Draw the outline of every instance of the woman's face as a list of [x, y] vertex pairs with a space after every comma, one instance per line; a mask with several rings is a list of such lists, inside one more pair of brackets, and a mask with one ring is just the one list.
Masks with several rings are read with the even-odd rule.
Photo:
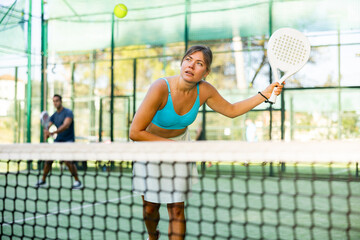
[[202, 79], [206, 77], [208, 74], [207, 67], [204, 60], [203, 54], [201, 51], [197, 51], [185, 57], [181, 65], [181, 76], [185, 81], [194, 82], [198, 82]]

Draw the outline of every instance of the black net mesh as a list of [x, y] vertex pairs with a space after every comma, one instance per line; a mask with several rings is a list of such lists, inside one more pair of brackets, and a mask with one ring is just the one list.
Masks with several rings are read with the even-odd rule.
[[[169, 198], [176, 201], [182, 193], [185, 198], [186, 239], [358, 239], [360, 235], [360, 213], [358, 164], [351, 153], [347, 152], [347, 158], [337, 161], [332, 158], [327, 162], [322, 159], [331, 156], [339, 157], [332, 151], [326, 152], [321, 147], [317, 153], [300, 152], [296, 153], [276, 152], [271, 156], [264, 147], [274, 147], [275, 144], [251, 144], [232, 142], [215, 142], [218, 147], [214, 149], [214, 143], [197, 143], [165, 145], [164, 153], [159, 151], [161, 144], [154, 149], [155, 144], [72, 144], [2, 145], [0, 151], [0, 191], [1, 195], [0, 208], [0, 235], [5, 239], [144, 239], [148, 236], [143, 217], [143, 204], [140, 192], [151, 202]], [[161, 204], [158, 229], [163, 239], [167, 239], [168, 234], [177, 235], [177, 229], [168, 226], [178, 218], [170, 218], [166, 204]], [[77, 182], [70, 170], [72, 163], [57, 161], [62, 158], [67, 159], [72, 158], [76, 160], [87, 158], [91, 160], [73, 162], [77, 169], [77, 176], [82, 186], [76, 186]], [[52, 169], [41, 186], [35, 186], [42, 177], [48, 161], [42, 161], [46, 158], [53, 160]], [[289, 162], [270, 161], [270, 159], [290, 157]], [[181, 186], [181, 181], [186, 182], [185, 187]], [[344, 153], [350, 149], [345, 149], [338, 153]], [[233, 153], [225, 152], [233, 149]], [[304, 161], [296, 160], [304, 157]], [[142, 167], [139, 172], [139, 163]], [[239, 146], [241, 150], [235, 150]]]

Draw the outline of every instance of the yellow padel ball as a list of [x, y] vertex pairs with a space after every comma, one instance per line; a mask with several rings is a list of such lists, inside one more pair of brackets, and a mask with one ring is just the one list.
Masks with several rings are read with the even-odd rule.
[[114, 9], [114, 13], [116, 17], [120, 18], [124, 18], [127, 14], [128, 11], [126, 6], [123, 4], [117, 4]]

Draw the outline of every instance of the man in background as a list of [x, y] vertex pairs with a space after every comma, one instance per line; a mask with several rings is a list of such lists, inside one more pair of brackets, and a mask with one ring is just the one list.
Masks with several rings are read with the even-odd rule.
[[[62, 105], [62, 97], [56, 93], [53, 97], [53, 102], [55, 109], [56, 107], [56, 111], [50, 118], [50, 122], [48, 127], [44, 131], [45, 140], [52, 136], [57, 135], [54, 141], [55, 143], [70, 142], [75, 142], [74, 124], [74, 120], [73, 113], [70, 109], [64, 108]], [[72, 189], [80, 189], [83, 187], [81, 182], [78, 177], [76, 165], [71, 161], [64, 161], [75, 180]], [[46, 178], [52, 167], [53, 161], [45, 161], [43, 175], [36, 185], [36, 187], [43, 187], [47, 186]], [[57, 129], [56, 131], [50, 133], [49, 128], [53, 125], [55, 125]], [[63, 150], [66, 151], [66, 149]]]

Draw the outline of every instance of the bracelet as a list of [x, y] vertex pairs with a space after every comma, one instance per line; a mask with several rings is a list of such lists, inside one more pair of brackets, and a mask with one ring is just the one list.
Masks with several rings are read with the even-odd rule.
[[260, 94], [263, 98], [267, 99], [265, 101], [265, 103], [269, 103], [269, 99], [259, 91], [258, 94]]

